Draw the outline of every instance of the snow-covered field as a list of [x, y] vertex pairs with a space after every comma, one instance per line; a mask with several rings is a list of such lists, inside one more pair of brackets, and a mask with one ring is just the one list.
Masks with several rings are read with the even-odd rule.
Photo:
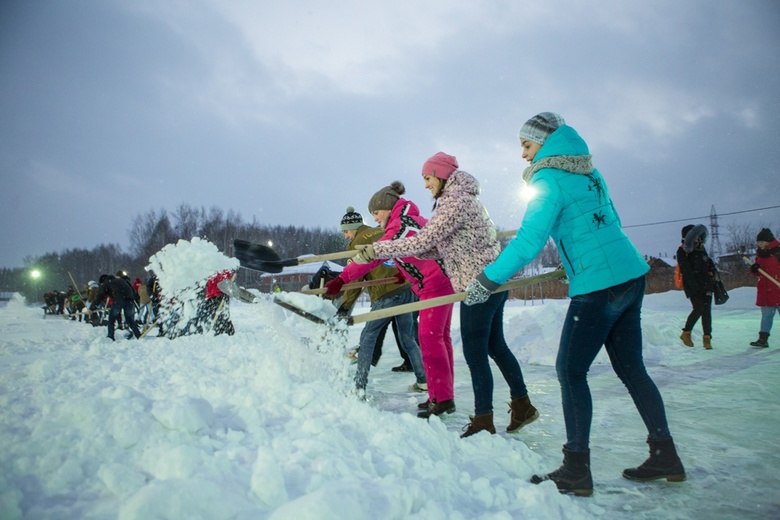
[[560, 465], [564, 428], [554, 364], [558, 337], [567, 302], [509, 303], [505, 319], [508, 342], [521, 361], [532, 399], [542, 417], [515, 435], [505, 435], [507, 388], [497, 371], [495, 399], [497, 435], [480, 434], [463, 440], [458, 437], [474, 407], [468, 372], [459, 344], [457, 305], [453, 325], [456, 342], [456, 414], [427, 422], [415, 416], [422, 395], [406, 392], [414, 376], [389, 370], [400, 361], [391, 333], [387, 337], [383, 358], [370, 374], [368, 403], [350, 395], [352, 369], [342, 352], [357, 343], [360, 327], [349, 328], [346, 340], [271, 303], [231, 303], [237, 335], [188, 337], [171, 341], [150, 335], [140, 341], [107, 340], [104, 329], [50, 317], [16, 299], [0, 310], [0, 509], [1, 519], [334, 519], [345, 520], [423, 518], [427, 520], [539, 518], [725, 519], [780, 518], [780, 493], [777, 485], [780, 462], [780, 332], [770, 338], [771, 349], [755, 350], [747, 344], [756, 338], [759, 321], [754, 288], [733, 290], [729, 303], [714, 310], [713, 351], [683, 347], [677, 337], [690, 305], [679, 292], [647, 296], [643, 318], [646, 362], [666, 401], [670, 425], [689, 477], [685, 483], [634, 483], [621, 478], [621, 469], [641, 463], [647, 457], [644, 428], [633, 404], [602, 353], [590, 374], [595, 412], [591, 445], [595, 493], [590, 499], [560, 495], [551, 482], [537, 487], [526, 482], [533, 473], [551, 471]]

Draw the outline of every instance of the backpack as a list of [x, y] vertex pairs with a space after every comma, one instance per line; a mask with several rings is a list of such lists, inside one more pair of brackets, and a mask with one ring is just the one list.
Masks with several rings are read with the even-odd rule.
[[679, 264], [677, 264], [675, 269], [674, 282], [676, 288], [679, 289], [683, 289], [683, 280], [682, 275]]

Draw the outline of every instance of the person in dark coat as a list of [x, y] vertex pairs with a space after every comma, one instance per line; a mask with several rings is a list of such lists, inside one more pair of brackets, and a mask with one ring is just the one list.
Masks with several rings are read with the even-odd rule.
[[109, 311], [108, 330], [108, 338], [115, 340], [114, 334], [116, 322], [119, 320], [121, 314], [124, 314], [126, 324], [131, 329], [132, 333], [128, 335], [128, 339], [134, 336], [139, 339], [141, 333], [136, 324], [134, 318], [135, 304], [135, 292], [131, 284], [124, 278], [103, 274], [99, 280], [100, 286], [94, 302], [90, 306], [90, 311], [92, 311], [104, 300], [109, 296], [113, 302]]
[[683, 288], [686, 296], [692, 304], [692, 310], [687, 319], [680, 338], [686, 346], [690, 347], [694, 346], [691, 336], [692, 329], [701, 317], [703, 333], [703, 345], [705, 349], [711, 349], [712, 323], [711, 309], [713, 292], [718, 278], [716, 267], [707, 254], [705, 248], [707, 236], [707, 228], [702, 225], [687, 225], [682, 230], [682, 241], [677, 253], [677, 259], [683, 279]]

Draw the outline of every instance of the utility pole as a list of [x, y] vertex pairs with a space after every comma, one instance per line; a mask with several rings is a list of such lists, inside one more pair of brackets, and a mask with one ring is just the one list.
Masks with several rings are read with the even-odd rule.
[[719, 235], [719, 231], [718, 216], [714, 206], [712, 204], [710, 216], [710, 224], [711, 238], [709, 256], [717, 264], [722, 253]]

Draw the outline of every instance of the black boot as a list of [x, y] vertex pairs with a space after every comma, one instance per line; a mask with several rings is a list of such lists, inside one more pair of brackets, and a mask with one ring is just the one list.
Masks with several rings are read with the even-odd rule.
[[670, 439], [665, 441], [647, 441], [650, 448], [650, 456], [643, 464], [636, 468], [625, 469], [622, 474], [624, 478], [637, 481], [647, 481], [661, 479], [665, 478], [669, 482], [680, 482], [685, 480], [686, 476], [684, 468], [677, 454], [673, 440]]
[[759, 332], [759, 336], [758, 340], [750, 343], [750, 345], [754, 347], [765, 348], [769, 347], [767, 339], [771, 335], [767, 332]]
[[592, 495], [593, 491], [593, 483], [590, 468], [590, 451], [578, 452], [570, 451], [564, 445], [563, 450], [564, 458], [562, 466], [558, 469], [546, 475], [541, 476], [535, 475], [531, 478], [531, 483], [538, 484], [551, 479], [556, 485], [560, 493], [572, 493], [577, 496], [587, 497]]
[[446, 400], [444, 401], [431, 403], [426, 410], [421, 411], [416, 415], [420, 418], [428, 419], [432, 415], [440, 415], [445, 413], [449, 414], [455, 412], [456, 408], [455, 405], [454, 400]]

